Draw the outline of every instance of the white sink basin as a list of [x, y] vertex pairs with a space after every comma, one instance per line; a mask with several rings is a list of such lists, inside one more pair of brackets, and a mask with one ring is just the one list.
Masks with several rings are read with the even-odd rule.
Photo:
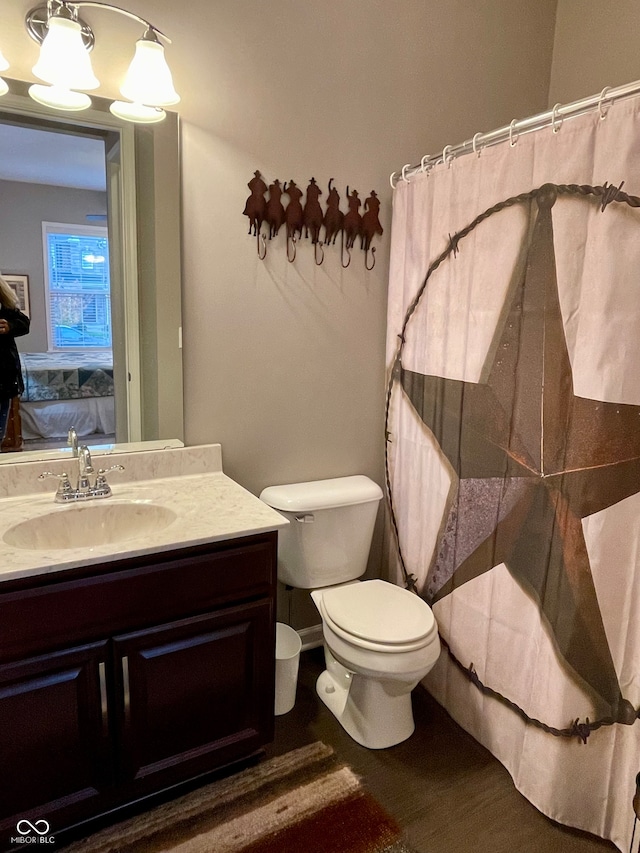
[[37, 550], [83, 548], [111, 544], [150, 535], [166, 528], [178, 517], [172, 510], [159, 505], [133, 502], [127, 503], [109, 503], [108, 498], [106, 503], [93, 503], [69, 506], [19, 523], [8, 529], [2, 538], [7, 545], [23, 549]]

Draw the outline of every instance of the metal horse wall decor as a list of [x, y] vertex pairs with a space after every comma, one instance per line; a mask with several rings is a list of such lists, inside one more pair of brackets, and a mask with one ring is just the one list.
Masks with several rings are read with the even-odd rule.
[[[264, 260], [267, 250], [267, 241], [277, 236], [281, 227], [285, 225], [287, 258], [290, 263], [295, 260], [298, 241], [303, 237], [310, 238], [314, 249], [314, 261], [318, 266], [324, 261], [324, 246], [335, 245], [337, 236], [341, 235], [341, 263], [344, 269], [350, 265], [352, 249], [359, 237], [361, 250], [365, 252], [365, 268], [371, 271], [375, 265], [375, 247], [371, 245], [375, 236], [384, 234], [379, 218], [380, 202], [376, 192], [372, 191], [362, 204], [357, 190], [346, 188], [348, 209], [346, 213], [340, 210], [340, 195], [333, 184], [333, 177], [328, 182], [326, 207], [324, 212], [320, 199], [324, 192], [314, 178], [310, 179], [306, 191], [306, 200], [302, 201], [304, 193], [293, 180], [282, 183], [277, 179], [268, 185], [257, 169], [248, 184], [250, 191], [243, 212], [249, 219], [249, 234], [256, 237], [258, 257]], [[266, 235], [261, 229], [264, 222], [268, 228]], [[282, 196], [288, 196], [286, 207], [282, 201]], [[359, 213], [362, 206], [365, 213]]]

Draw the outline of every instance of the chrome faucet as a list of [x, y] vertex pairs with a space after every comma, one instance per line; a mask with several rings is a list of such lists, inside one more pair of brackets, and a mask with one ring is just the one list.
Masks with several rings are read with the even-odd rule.
[[94, 473], [89, 447], [85, 445], [77, 449], [78, 469], [77, 482], [74, 490], [67, 473], [57, 474], [50, 472], [42, 472], [37, 479], [43, 480], [49, 478], [56, 478], [59, 482], [54, 500], [58, 503], [65, 503], [77, 501], [83, 501], [111, 496], [112, 492], [106, 478], [107, 473], [114, 470], [124, 470], [124, 466], [117, 464], [105, 469], [100, 468], [92, 484], [91, 480]]
[[84, 494], [88, 494], [91, 489], [90, 476], [94, 474], [89, 447], [85, 445], [78, 448], [78, 472], [77, 491]]
[[73, 457], [78, 457], [78, 438], [76, 430], [74, 426], [71, 427], [68, 431], [67, 441], [67, 445], [71, 447]]

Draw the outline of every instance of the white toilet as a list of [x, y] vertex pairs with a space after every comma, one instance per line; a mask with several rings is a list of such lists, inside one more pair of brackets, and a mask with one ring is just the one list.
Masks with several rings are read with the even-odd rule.
[[352, 738], [365, 747], [376, 749], [392, 746], [408, 738], [415, 731], [410, 692], [430, 670], [439, 656], [440, 648], [436, 622], [430, 607], [415, 594], [382, 580], [357, 581], [365, 571], [379, 503], [383, 491], [365, 475], [269, 487], [260, 494], [261, 499], [289, 519], [290, 524], [279, 532], [278, 578], [292, 587], [309, 589], [322, 618], [326, 668], [317, 681], [317, 693]]

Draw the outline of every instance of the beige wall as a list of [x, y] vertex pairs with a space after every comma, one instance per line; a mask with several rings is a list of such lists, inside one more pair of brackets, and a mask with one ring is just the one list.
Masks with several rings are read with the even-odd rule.
[[[200, 3], [201, 25], [190, 29], [192, 68], [183, 75], [183, 156], [186, 408], [188, 443], [221, 440], [226, 470], [256, 493], [267, 484], [365, 472], [381, 483], [383, 468], [384, 339], [390, 224], [390, 171], [427, 153], [546, 106], [556, 2], [432, 2], [428, 0], [331, 0], [315, 6], [290, 0], [237, 0], [233, 3]], [[294, 180], [304, 186], [313, 175], [324, 189], [332, 176], [343, 194], [347, 185], [357, 188], [362, 198], [374, 188], [383, 199], [384, 238], [379, 243], [375, 271], [366, 274], [359, 251], [347, 270], [342, 270], [337, 250], [328, 251], [323, 267], [315, 267], [309, 245], [302, 245], [292, 266], [286, 262], [283, 234], [269, 249], [266, 262], [259, 261], [241, 212], [248, 192], [246, 185], [257, 167], [269, 179]]]
[[549, 105], [559, 102], [565, 103], [598, 93], [606, 86], [618, 86], [640, 79], [640, 4], [635, 0], [618, 0], [614, 3], [609, 3], [604, 0], [558, 0], [557, 20], [550, 87]]

